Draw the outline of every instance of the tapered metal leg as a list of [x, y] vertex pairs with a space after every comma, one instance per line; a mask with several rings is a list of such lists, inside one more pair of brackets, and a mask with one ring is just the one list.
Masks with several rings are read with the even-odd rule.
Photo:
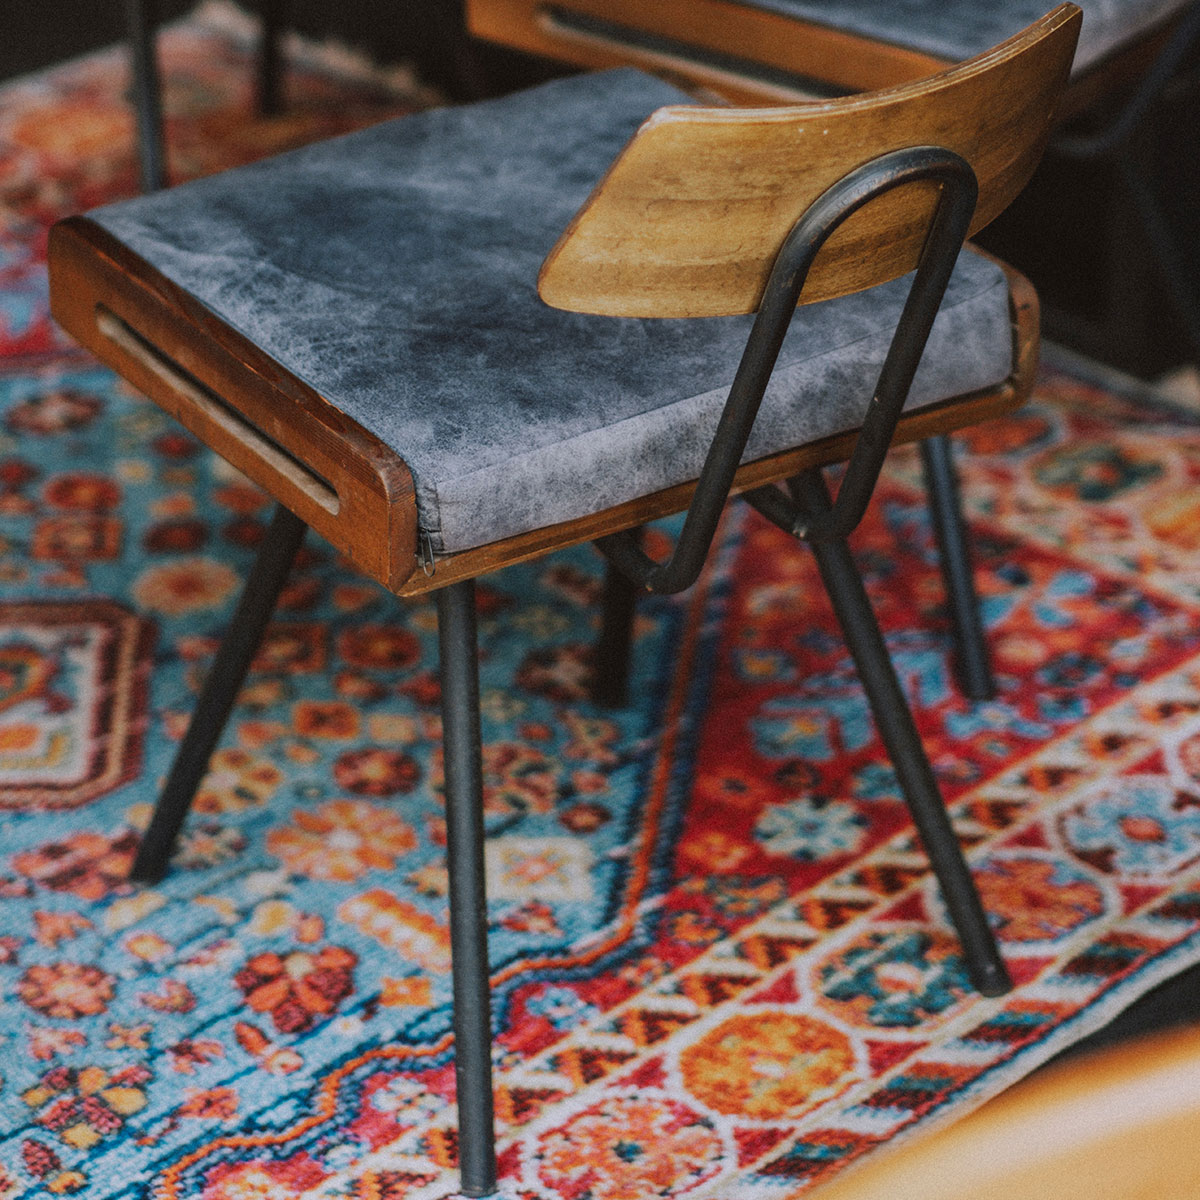
[[[873, 715], [898, 777], [899, 784], [934, 870], [953, 923], [961, 941], [971, 981], [980, 993], [992, 997], [1009, 991], [1012, 985], [941, 797], [940, 791], [847, 543], [842, 539], [832, 538], [810, 544], [869, 701]], [[819, 477], [807, 474], [789, 482], [795, 495], [807, 509], [829, 501]]]
[[285, 0], [259, 0], [259, 11], [261, 20], [256, 93], [258, 112], [263, 116], [273, 116], [282, 111], [281, 43], [285, 6]]
[[456, 1077], [459, 1130], [458, 1146], [462, 1193], [472, 1197], [487, 1196], [497, 1189], [491, 1061], [491, 1033], [478, 673], [474, 582], [468, 579], [437, 591], [445, 772]]
[[633, 627], [638, 589], [634, 583], [610, 561], [607, 560], [602, 599], [601, 630], [595, 646], [592, 697], [596, 704], [608, 707], [622, 707], [627, 703]]
[[154, 0], [125, 0], [127, 28], [132, 68], [132, 93], [137, 125], [141, 183], [144, 193], [162, 189], [167, 184], [161, 88], [155, 46], [156, 17]]
[[257, 649], [305, 533], [305, 523], [281, 505], [277, 507], [228, 630], [224, 636], [179, 749], [132, 868], [129, 878], [152, 884], [163, 877], [176, 840]]
[[922, 463], [930, 513], [935, 534], [955, 645], [957, 674], [964, 693], [972, 700], [987, 700], [995, 695], [995, 685], [974, 578], [958, 481], [949, 438], [945, 435], [936, 435], [921, 442]]

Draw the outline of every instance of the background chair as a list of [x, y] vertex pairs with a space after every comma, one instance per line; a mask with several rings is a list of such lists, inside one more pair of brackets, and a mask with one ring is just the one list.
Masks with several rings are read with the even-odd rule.
[[1023, 1082], [951, 1128], [917, 1140], [851, 1171], [816, 1193], [823, 1200], [956, 1200], [964, 1195], [976, 1200], [1138, 1200], [1143, 1197], [1186, 1197], [1200, 1190], [1200, 1032], [1189, 1026], [1086, 1056], [1072, 1057]]
[[[1042, 149], [1078, 36], [1079, 10], [1066, 4], [1008, 43], [939, 77], [874, 95], [793, 109], [701, 108], [666, 83], [631, 71], [574, 78], [482, 106], [439, 109], [62, 222], [51, 233], [51, 301], [63, 326], [281, 502], [133, 870], [143, 880], [159, 876], [307, 524], [312, 525], [359, 567], [400, 595], [437, 592], [441, 662], [461, 1168], [466, 1193], [483, 1196], [495, 1187], [474, 580], [475, 575], [589, 538], [644, 589], [673, 592], [696, 579], [726, 499], [734, 490], [813, 547], [978, 989], [994, 995], [1010, 984], [847, 546], [891, 442], [954, 430], [1019, 403], [1030, 387], [1036, 355], [1036, 305], [1022, 279], [960, 246], [1024, 184]], [[648, 559], [628, 531], [649, 518], [688, 509], [676, 549], [664, 563]], [[850, 460], [835, 500], [829, 497], [819, 467]]]

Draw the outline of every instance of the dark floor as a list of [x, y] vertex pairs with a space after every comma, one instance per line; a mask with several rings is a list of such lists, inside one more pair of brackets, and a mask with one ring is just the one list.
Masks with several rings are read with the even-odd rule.
[[[457, 96], [500, 91], [554, 73], [555, 67], [472, 43], [462, 31], [461, 0], [385, 0], [265, 0], [284, 6], [292, 26], [315, 37], [335, 36], [359, 47], [381, 62], [414, 61], [426, 79]], [[1109, 202], [1102, 175], [1088, 175], [1085, 188], [1063, 176], [1061, 165], [1049, 164], [1013, 214], [992, 236], [993, 246], [1028, 272], [1038, 286], [1068, 310], [1086, 307], [1106, 288], [1120, 294], [1122, 279], [1104, 278], [1103, 241], [1099, 232]], [[55, 20], [46, 20], [46, 6], [36, 4], [9, 5], [5, 17], [7, 37], [0, 41], [0, 79], [10, 78], [119, 40], [124, 32], [123, 6], [94, 0], [54, 0]], [[1159, 1028], [1200, 1020], [1200, 970], [1200, 966], [1166, 982], [1139, 1000], [1104, 1029], [1067, 1051], [1073, 1054]], [[1117, 345], [1105, 334], [1077, 348], [1145, 375], [1186, 358], [1168, 320], [1158, 309], [1126, 314], [1130, 336]], [[1193, 198], [1200, 189], [1200, 157], [1179, 144], [1176, 130], [1158, 148], [1175, 191]], [[1063, 270], [1064, 247], [1091, 248], [1089, 271]], [[192, 8], [191, 0], [156, 0], [163, 20]], [[1182, 202], [1179, 211], [1194, 221], [1198, 205]], [[1183, 132], [1194, 142], [1195, 122]], [[249, 0], [244, 6], [253, 10], [264, 0]]]

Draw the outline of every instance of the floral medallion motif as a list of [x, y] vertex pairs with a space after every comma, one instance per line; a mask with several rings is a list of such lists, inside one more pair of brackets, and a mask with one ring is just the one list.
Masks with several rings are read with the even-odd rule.
[[780, 1011], [750, 1013], [729, 1019], [681, 1053], [679, 1067], [688, 1093], [713, 1111], [761, 1120], [795, 1119], [826, 1100], [851, 1081], [856, 1063], [852, 1040], [828, 1024], [811, 1017]]
[[14, 855], [11, 863], [16, 871], [39, 885], [52, 891], [72, 894], [84, 900], [98, 901], [119, 890], [129, 890], [128, 875], [138, 843], [137, 835], [127, 830], [113, 837], [90, 831], [71, 835], [61, 841], [43, 843], [35, 849]]
[[24, 1003], [42, 1015], [56, 1019], [79, 1020], [106, 1012], [114, 996], [116, 979], [97, 965], [60, 961], [52, 963], [31, 965], [24, 973], [17, 984], [17, 994]]
[[489, 839], [486, 845], [486, 859], [490, 894], [499, 899], [584, 902], [593, 898], [594, 890], [591, 874], [595, 855], [584, 840], [570, 837], [531, 838], [515, 836], [502, 836]]
[[875, 931], [862, 936], [820, 965], [817, 972], [822, 1006], [857, 1026], [888, 1028], [912, 1028], [935, 1023], [970, 996], [971, 991], [955, 936], [922, 928], [891, 932]]
[[1160, 776], [1146, 775], [1123, 778], [1118, 786], [1103, 786], [1083, 802], [1066, 811], [1058, 821], [1063, 842], [1078, 859], [1108, 874], [1171, 876], [1200, 859], [1200, 791], [1182, 789]]
[[869, 828], [869, 823], [852, 803], [813, 796], [766, 806], [753, 831], [767, 853], [792, 856], [804, 861], [812, 861], [855, 852], [861, 845]]
[[625, 1200], [645, 1196], [685, 1195], [718, 1173], [722, 1144], [710, 1120], [679, 1101], [617, 1096], [590, 1108], [538, 1140], [536, 1152], [539, 1179], [565, 1200]]

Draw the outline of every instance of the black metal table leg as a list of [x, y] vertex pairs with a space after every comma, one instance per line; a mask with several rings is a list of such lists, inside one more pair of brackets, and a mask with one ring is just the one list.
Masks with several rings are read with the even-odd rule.
[[637, 586], [607, 558], [602, 597], [601, 630], [595, 646], [592, 697], [597, 704], [607, 707], [621, 707], [627, 702], [633, 624], [636, 613]]
[[[809, 543], [866, 692], [875, 721], [897, 774], [899, 783], [939, 883], [944, 900], [962, 944], [968, 971], [976, 989], [989, 997], [1010, 991], [1012, 984], [952, 826], [930, 764], [847, 542], [838, 536]], [[810, 473], [788, 481], [795, 497], [810, 511], [828, 506], [828, 495], [818, 474]]]
[[126, 0], [126, 17], [132, 69], [132, 94], [137, 122], [141, 185], [144, 193], [162, 189], [167, 184], [161, 87], [155, 47], [155, 0]]
[[949, 437], [939, 434], [921, 441], [921, 456], [930, 512], [936, 539], [952, 628], [960, 686], [971, 700], [986, 700], [995, 696], [995, 684], [976, 590], [958, 481]]
[[282, 112], [281, 61], [281, 42], [285, 0], [260, 0], [259, 9], [261, 23], [257, 70], [256, 100], [259, 114], [263, 116], [272, 116]]
[[280, 504], [276, 509], [230, 625], [222, 641], [140, 847], [129, 878], [152, 884], [163, 877], [175, 842], [249, 668], [306, 531], [306, 524]]
[[458, 1146], [462, 1193], [472, 1197], [488, 1196], [497, 1189], [491, 1061], [491, 1033], [478, 672], [474, 581], [468, 579], [437, 591], [445, 769], [456, 1081], [459, 1128]]

